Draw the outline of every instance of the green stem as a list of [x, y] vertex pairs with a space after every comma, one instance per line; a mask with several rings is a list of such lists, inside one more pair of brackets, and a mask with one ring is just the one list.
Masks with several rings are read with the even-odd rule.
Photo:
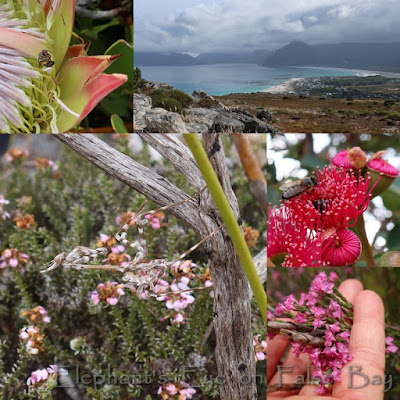
[[254, 265], [252, 257], [236, 219], [215, 172], [197, 135], [195, 134], [184, 134], [184, 137], [196, 161], [214, 201], [215, 202], [238, 255], [246, 275], [263, 318], [266, 322], [267, 304], [267, 296]]
[[363, 216], [363, 214], [360, 214], [358, 218], [357, 222], [355, 226], [355, 229], [358, 235], [362, 245], [362, 251], [361, 255], [366, 261], [368, 267], [376, 267], [375, 261], [373, 257], [373, 254], [372, 249], [368, 241], [365, 228], [365, 224]]

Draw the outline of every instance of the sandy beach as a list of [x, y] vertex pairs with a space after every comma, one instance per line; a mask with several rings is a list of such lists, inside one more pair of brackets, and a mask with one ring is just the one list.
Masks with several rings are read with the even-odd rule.
[[304, 80], [306, 78], [293, 78], [280, 84], [264, 90], [263, 92], [265, 92], [273, 94], [281, 94], [291, 92], [293, 92], [295, 87], [295, 83], [298, 81]]

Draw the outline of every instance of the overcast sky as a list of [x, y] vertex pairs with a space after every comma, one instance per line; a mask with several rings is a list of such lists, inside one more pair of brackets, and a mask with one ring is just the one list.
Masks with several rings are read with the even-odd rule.
[[185, 52], [193, 54], [214, 51], [222, 51], [226, 52], [261, 49], [276, 49], [294, 40], [302, 40], [310, 44], [349, 42], [395, 42], [400, 40], [400, 0], [286, 0], [282, 1], [272, 0], [135, 0], [135, 50], [140, 51]]

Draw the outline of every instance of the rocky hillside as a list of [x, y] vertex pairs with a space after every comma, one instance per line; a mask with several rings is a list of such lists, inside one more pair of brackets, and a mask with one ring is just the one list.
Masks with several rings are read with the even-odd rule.
[[[242, 109], [235, 107], [227, 107], [218, 100], [202, 91], [195, 91], [192, 95], [193, 103], [188, 107], [183, 108], [181, 113], [176, 112], [160, 107], [153, 107], [153, 101], [149, 94], [141, 93], [134, 93], [134, 132], [165, 133], [210, 133], [214, 132], [229, 133], [279, 133], [279, 131], [271, 126], [268, 122], [272, 119], [271, 114], [266, 109], [259, 109], [256, 116]], [[160, 88], [160, 84], [148, 83], [152, 90], [156, 90]], [[163, 89], [170, 86], [162, 85]]]

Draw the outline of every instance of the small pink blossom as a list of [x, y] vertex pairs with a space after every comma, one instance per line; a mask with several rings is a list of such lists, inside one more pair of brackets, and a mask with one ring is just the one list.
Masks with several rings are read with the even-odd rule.
[[255, 361], [261, 361], [266, 360], [267, 354], [267, 341], [265, 340], [260, 341], [260, 334], [253, 336], [253, 344], [255, 355]]
[[149, 223], [152, 228], [158, 230], [156, 229], [160, 229], [162, 225], [162, 221], [164, 220], [165, 216], [163, 212], [159, 211], [158, 212], [150, 213], [145, 215], [144, 217], [149, 220]]
[[47, 368], [38, 370], [32, 372], [26, 383], [29, 388], [53, 388], [55, 385], [58, 372], [58, 367], [55, 365], [51, 365]]
[[394, 339], [393, 337], [388, 336], [385, 338], [385, 342], [387, 346], [385, 352], [387, 353], [385, 354], [393, 353], [397, 353], [397, 352], [399, 348], [393, 343]]
[[175, 314], [173, 319], [172, 322], [174, 324], [180, 326], [185, 324], [186, 323], [186, 319], [184, 315], [182, 313], [178, 313], [176, 314]]
[[180, 381], [180, 382], [174, 384], [170, 383], [165, 384], [159, 387], [157, 394], [161, 396], [162, 400], [181, 400], [192, 399], [194, 394], [196, 393], [196, 389], [192, 388], [185, 382]]
[[30, 257], [26, 254], [21, 252], [17, 249], [13, 248], [9, 249], [6, 249], [2, 251], [0, 259], [0, 268], [5, 268], [8, 266], [15, 268], [21, 263], [26, 263], [29, 258]]
[[118, 303], [119, 297], [125, 294], [124, 289], [123, 291], [124, 285], [122, 284], [118, 284], [118, 282], [111, 282], [107, 282], [98, 284], [97, 286], [97, 290], [91, 293], [91, 299], [94, 305], [98, 305], [100, 301], [104, 301], [110, 305], [115, 305]]

